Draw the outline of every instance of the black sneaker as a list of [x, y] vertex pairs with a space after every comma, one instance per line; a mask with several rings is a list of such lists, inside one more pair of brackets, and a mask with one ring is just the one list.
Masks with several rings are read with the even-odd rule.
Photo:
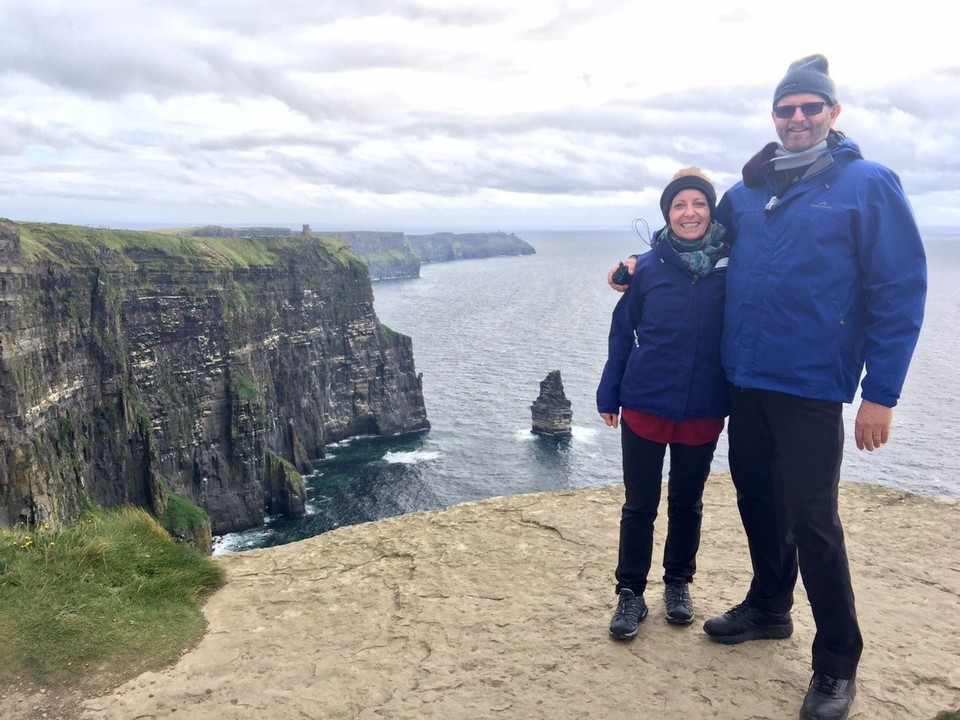
[[691, 598], [688, 589], [688, 583], [683, 581], [669, 582], [664, 588], [664, 598], [666, 610], [666, 618], [669, 623], [685, 625], [693, 622], [695, 616]]
[[618, 605], [609, 626], [609, 633], [617, 640], [631, 640], [637, 635], [639, 623], [647, 616], [648, 609], [642, 596], [638, 596], [631, 590], [624, 588], [620, 590]]
[[735, 644], [752, 639], [783, 639], [792, 635], [793, 623], [789, 612], [781, 614], [764, 612], [745, 601], [729, 610], [706, 621], [703, 628], [707, 635], [716, 642], [727, 644]]
[[851, 706], [856, 695], [856, 679], [841, 679], [819, 673], [814, 673], [800, 712], [800, 720], [847, 720]]

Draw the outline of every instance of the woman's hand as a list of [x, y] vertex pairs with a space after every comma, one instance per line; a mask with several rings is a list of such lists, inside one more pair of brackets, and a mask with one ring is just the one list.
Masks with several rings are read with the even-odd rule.
[[603, 419], [605, 423], [608, 427], [617, 428], [618, 426], [618, 414], [610, 413], [600, 413], [601, 418]]

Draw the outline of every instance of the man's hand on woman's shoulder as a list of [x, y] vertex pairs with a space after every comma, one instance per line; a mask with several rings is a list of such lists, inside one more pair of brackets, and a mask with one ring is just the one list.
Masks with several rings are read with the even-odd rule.
[[[636, 256], [631, 256], [609, 270], [607, 277], [608, 284], [615, 290], [619, 292], [625, 292], [629, 286], [629, 279], [634, 273], [637, 259]], [[627, 281], [621, 284], [614, 281], [614, 275], [622, 268], [626, 268], [627, 272]]]

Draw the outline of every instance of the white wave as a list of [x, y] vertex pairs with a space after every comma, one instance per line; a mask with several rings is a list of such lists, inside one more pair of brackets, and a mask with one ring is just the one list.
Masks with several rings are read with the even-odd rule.
[[263, 540], [271, 536], [273, 531], [263, 527], [258, 530], [254, 530], [228, 534], [220, 536], [214, 536], [212, 544], [212, 555], [218, 555], [259, 547]]
[[587, 442], [594, 442], [598, 434], [602, 430], [607, 430], [610, 432], [616, 432], [605, 427], [587, 427], [574, 425], [572, 428], [572, 435], [575, 440]]
[[304, 506], [305, 510], [305, 517], [313, 516], [322, 511], [321, 505], [329, 504], [329, 498], [319, 497], [316, 498], [312, 498], [307, 501]]
[[[573, 425], [571, 428], [571, 435], [573, 440], [583, 442], [594, 443], [598, 433], [602, 428], [596, 428]], [[515, 437], [521, 441], [527, 441], [536, 439], [539, 437], [528, 428], [520, 428], [515, 431]]]
[[440, 453], [436, 451], [416, 450], [417, 451], [399, 452], [387, 452], [382, 459], [389, 464], [414, 464], [439, 459]]
[[330, 443], [325, 446], [325, 449], [347, 448], [355, 442], [377, 437], [376, 435], [366, 434], [349, 437], [337, 442]]

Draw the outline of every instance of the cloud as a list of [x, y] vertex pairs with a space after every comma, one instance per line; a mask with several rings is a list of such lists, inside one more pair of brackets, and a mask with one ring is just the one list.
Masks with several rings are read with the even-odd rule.
[[[466, 225], [503, 218], [529, 226], [570, 222], [623, 226], [641, 211], [655, 217], [659, 189], [679, 166], [700, 165], [722, 189], [737, 180], [743, 162], [773, 136], [769, 113], [771, 88], [792, 58], [809, 53], [803, 30], [782, 36], [769, 30], [783, 22], [767, 4], [736, 0], [718, 10], [694, 0], [683, 15], [705, 20], [678, 25], [677, 10], [628, 2], [421, 0], [362, 0], [350, 3], [241, 0], [235, 3], [177, 2], [18, 3], [0, 0], [0, 22], [8, 31], [0, 48], [0, 158], [0, 216], [102, 225], [117, 222], [319, 223], [386, 224], [455, 220]], [[944, 61], [941, 27], [924, 25], [931, 41], [892, 64], [885, 36], [924, 22], [920, 0], [912, 15], [871, 20], [871, 44], [855, 47], [856, 36], [814, 22], [838, 82], [845, 108], [837, 125], [860, 143], [866, 155], [897, 170], [924, 222], [960, 225], [959, 66]]]

